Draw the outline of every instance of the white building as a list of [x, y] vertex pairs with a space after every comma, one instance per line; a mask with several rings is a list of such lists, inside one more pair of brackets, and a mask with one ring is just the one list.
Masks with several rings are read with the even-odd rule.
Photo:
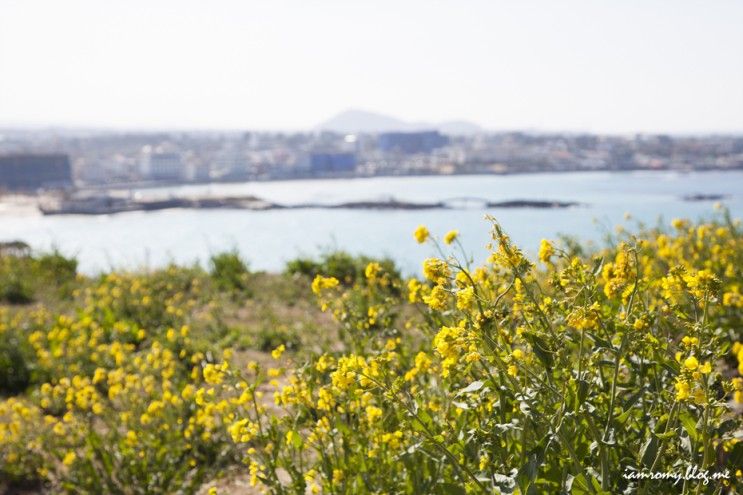
[[168, 152], [153, 152], [146, 150], [143, 156], [141, 171], [143, 178], [150, 180], [173, 181], [181, 180], [185, 179], [185, 168], [178, 153]]

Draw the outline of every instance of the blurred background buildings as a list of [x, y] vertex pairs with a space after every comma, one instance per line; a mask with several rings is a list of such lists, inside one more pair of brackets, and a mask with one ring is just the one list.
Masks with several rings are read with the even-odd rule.
[[554, 172], [604, 170], [731, 170], [743, 168], [743, 136], [730, 135], [681, 136], [639, 134], [626, 136], [559, 133], [491, 132], [469, 127], [470, 133], [446, 134], [436, 129], [350, 133], [318, 129], [302, 133], [240, 132], [123, 132], [0, 129], [0, 188], [7, 190], [30, 190], [76, 186], [171, 184], [329, 177], [363, 177], [383, 175], [417, 175]]

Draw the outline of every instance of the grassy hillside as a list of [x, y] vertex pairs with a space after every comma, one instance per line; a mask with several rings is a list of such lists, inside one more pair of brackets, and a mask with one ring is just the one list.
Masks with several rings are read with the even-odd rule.
[[[76, 262], [57, 254], [0, 257], [0, 474], [6, 489], [58, 493], [255, 493], [413, 493], [738, 493], [743, 456], [741, 420], [743, 352], [743, 241], [739, 225], [722, 212], [717, 220], [702, 224], [677, 219], [667, 230], [643, 228], [619, 234], [600, 249], [589, 250], [574, 242], [542, 242], [537, 260], [528, 260], [494, 220], [487, 264], [472, 267], [453, 230], [437, 240], [422, 226], [413, 235], [417, 242], [434, 244], [440, 256], [422, 260], [423, 278], [404, 280], [391, 262], [331, 253], [318, 260], [295, 259], [282, 274], [253, 273], [237, 253], [216, 254], [207, 267], [170, 267], [149, 272], [103, 274], [92, 278], [76, 273]], [[689, 466], [730, 476], [710, 482], [636, 479], [638, 472], [684, 473]]]

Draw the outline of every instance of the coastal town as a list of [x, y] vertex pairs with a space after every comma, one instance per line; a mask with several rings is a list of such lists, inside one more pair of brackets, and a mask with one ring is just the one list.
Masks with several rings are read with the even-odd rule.
[[291, 133], [259, 132], [135, 132], [63, 129], [0, 129], [0, 191], [34, 191], [53, 188], [102, 188], [195, 183], [406, 175], [489, 174], [586, 171], [667, 170], [733, 170], [743, 168], [743, 135], [676, 136], [643, 134], [627, 135], [513, 132], [488, 132], [478, 128], [461, 126], [457, 128], [391, 130], [376, 132], [347, 132], [352, 129], [335, 128]]

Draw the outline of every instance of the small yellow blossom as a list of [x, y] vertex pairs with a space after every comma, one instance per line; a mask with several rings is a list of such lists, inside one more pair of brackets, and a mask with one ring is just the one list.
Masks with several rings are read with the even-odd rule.
[[383, 411], [379, 408], [375, 406], [366, 406], [366, 417], [369, 424], [373, 424], [378, 419], [382, 417]]
[[272, 349], [271, 355], [274, 360], [279, 360], [282, 355], [286, 349], [284, 344], [281, 344], [273, 350]]
[[312, 283], [311, 289], [316, 295], [320, 295], [323, 290], [333, 288], [339, 285], [339, 281], [334, 277], [324, 277], [318, 274], [314, 279]]
[[676, 396], [676, 400], [684, 400], [689, 398], [691, 390], [690, 385], [687, 381], [682, 380], [678, 380], [675, 385], [676, 391], [677, 391]]
[[553, 246], [547, 239], [541, 239], [540, 246], [538, 256], [540, 261], [544, 263], [549, 263], [551, 258], [554, 254], [555, 251]]
[[428, 229], [423, 225], [419, 225], [414, 232], [414, 237], [419, 244], [423, 243], [429, 238], [430, 234]]
[[452, 230], [448, 232], [444, 236], [443, 240], [445, 244], [449, 245], [451, 244], [458, 238], [459, 232], [458, 230]]
[[698, 361], [694, 356], [689, 356], [684, 362], [684, 367], [688, 370], [692, 371], [696, 370], [699, 366], [699, 362]]
[[417, 279], [413, 278], [408, 281], [407, 287], [408, 289], [408, 301], [411, 303], [415, 303], [421, 300], [420, 292], [421, 294], [422, 285]]
[[423, 272], [425, 277], [429, 280], [437, 284], [442, 285], [446, 283], [451, 275], [451, 270], [447, 263], [443, 260], [436, 258], [429, 258], [423, 261]]
[[62, 461], [65, 466], [69, 466], [73, 464], [75, 461], [77, 456], [76, 455], [73, 451], [68, 451], [65, 455]]
[[461, 290], [456, 293], [456, 303], [457, 309], [466, 310], [471, 308], [475, 300], [474, 288], [470, 286]]
[[381, 270], [380, 264], [376, 262], [371, 262], [366, 265], [365, 271], [365, 277], [371, 281], [376, 279]]
[[430, 294], [423, 297], [424, 302], [432, 309], [437, 310], [441, 310], [445, 309], [448, 297], [448, 293], [444, 288], [438, 285], [432, 289]]

